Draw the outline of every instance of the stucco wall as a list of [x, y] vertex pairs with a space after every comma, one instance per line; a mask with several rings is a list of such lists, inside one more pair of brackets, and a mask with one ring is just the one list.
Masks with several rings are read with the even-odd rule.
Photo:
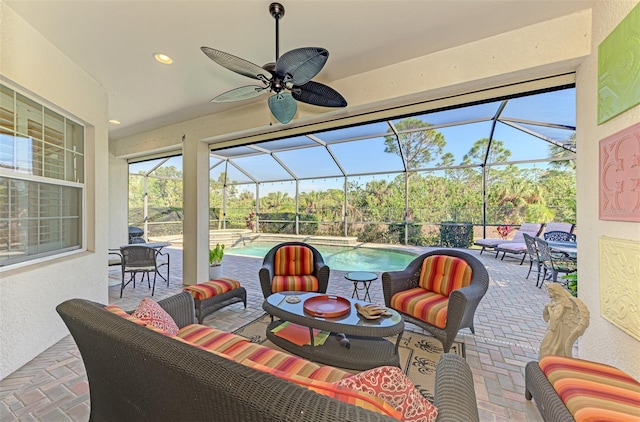
[[108, 248], [115, 248], [128, 243], [128, 185], [129, 169], [127, 160], [122, 158], [116, 157], [110, 150], [109, 155], [109, 199], [108, 203], [109, 211], [109, 227], [112, 227], [109, 231]]
[[[640, 106], [636, 106], [599, 126], [597, 124], [597, 98], [598, 46], [638, 3], [634, 1], [599, 1], [595, 3], [593, 11], [592, 42], [592, 54], [580, 65], [577, 75], [577, 138], [578, 142], [577, 163], [578, 197], [578, 225], [580, 229], [579, 256], [579, 296], [590, 310], [590, 325], [579, 342], [579, 357], [615, 365], [640, 380], [640, 342], [601, 317], [600, 308], [600, 275], [598, 238], [602, 236], [640, 241], [640, 223], [606, 221], [598, 219], [598, 146], [599, 140], [639, 122], [640, 118]], [[640, 278], [635, 281], [640, 284]], [[640, 303], [639, 296], [636, 303]]]
[[18, 16], [0, 0], [0, 73], [3, 83], [53, 109], [61, 112], [86, 125], [85, 169], [86, 177], [86, 250], [63, 257], [51, 259], [13, 269], [0, 269], [0, 380], [11, 373], [69, 333], [55, 310], [55, 306], [68, 298], [81, 297], [106, 303], [108, 299], [106, 254], [108, 229], [106, 223], [96, 226], [95, 222], [109, 220], [104, 201], [108, 197], [107, 110], [107, 96], [98, 84]]

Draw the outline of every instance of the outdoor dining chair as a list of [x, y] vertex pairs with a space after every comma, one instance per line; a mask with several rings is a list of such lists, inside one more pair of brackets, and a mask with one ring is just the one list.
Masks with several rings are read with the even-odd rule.
[[535, 241], [541, 263], [544, 271], [542, 281], [536, 284], [537, 287], [541, 288], [548, 273], [550, 273], [552, 282], [557, 282], [557, 277], [558, 273], [568, 274], [577, 271], [577, 262], [566, 254], [559, 252], [552, 252], [548, 242], [540, 238], [536, 238]]
[[538, 285], [541, 272], [541, 262], [537, 248], [535, 238], [525, 233], [524, 236], [525, 243], [527, 250], [527, 256], [528, 254], [530, 264], [528, 273], [525, 279], [528, 279], [535, 263], [537, 272], [536, 287]]
[[[151, 295], [153, 296], [155, 291], [156, 277], [159, 273], [158, 268], [164, 264], [157, 261], [157, 257], [162, 254], [156, 249], [142, 244], [135, 244], [120, 247], [120, 254], [122, 258], [122, 274], [120, 296], [121, 298], [124, 288], [133, 281], [133, 289], [135, 286], [137, 273], [142, 273], [142, 282], [146, 273], [147, 279], [148, 287], [153, 289]], [[153, 274], [153, 286], [151, 285], [150, 274]], [[127, 273], [130, 275], [129, 280], [125, 282]], [[167, 272], [167, 285], [169, 275]]]
[[561, 231], [551, 231], [543, 233], [544, 240], [548, 241], [569, 242], [576, 242], [577, 236], [573, 233]]

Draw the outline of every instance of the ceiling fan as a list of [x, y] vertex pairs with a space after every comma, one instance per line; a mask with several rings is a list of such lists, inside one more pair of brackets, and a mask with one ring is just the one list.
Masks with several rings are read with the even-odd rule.
[[210, 101], [218, 103], [241, 101], [257, 97], [267, 92], [273, 93], [268, 100], [270, 111], [279, 122], [286, 124], [293, 118], [297, 110], [297, 101], [325, 107], [344, 107], [348, 104], [342, 95], [328, 86], [310, 80], [320, 72], [327, 60], [329, 53], [325, 48], [312, 47], [298, 48], [279, 56], [279, 20], [284, 16], [285, 8], [279, 3], [271, 3], [268, 10], [276, 23], [276, 62], [268, 63], [261, 67], [255, 64], [227, 53], [207, 47], [201, 47], [202, 51], [213, 61], [228, 69], [237, 73], [262, 82], [262, 85], [250, 85], [236, 88], [221, 94]]

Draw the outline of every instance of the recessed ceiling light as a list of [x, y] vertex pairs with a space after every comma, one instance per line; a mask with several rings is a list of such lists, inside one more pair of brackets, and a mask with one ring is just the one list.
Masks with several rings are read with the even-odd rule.
[[159, 62], [163, 64], [169, 64], [173, 63], [173, 62], [172, 58], [162, 53], [154, 53], [154, 58]]
[[111, 119], [110, 121], [109, 119], [109, 123], [116, 125], [120, 125], [121, 123], [120, 121], [115, 119]]

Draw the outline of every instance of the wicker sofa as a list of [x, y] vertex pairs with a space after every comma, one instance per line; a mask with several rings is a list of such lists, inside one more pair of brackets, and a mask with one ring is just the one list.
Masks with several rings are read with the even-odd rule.
[[[90, 387], [91, 413], [89, 418], [93, 421], [271, 421], [391, 421], [389, 417], [315, 392], [266, 372], [242, 364], [188, 343], [133, 323], [105, 309], [104, 305], [82, 299], [70, 299], [58, 305], [57, 310], [70, 331], [82, 355]], [[478, 413], [471, 371], [465, 361], [457, 356], [446, 354], [439, 361], [436, 372], [435, 404], [439, 409], [438, 421], [478, 421]], [[193, 299], [189, 293], [184, 292], [158, 302], [181, 328], [196, 323]]]

